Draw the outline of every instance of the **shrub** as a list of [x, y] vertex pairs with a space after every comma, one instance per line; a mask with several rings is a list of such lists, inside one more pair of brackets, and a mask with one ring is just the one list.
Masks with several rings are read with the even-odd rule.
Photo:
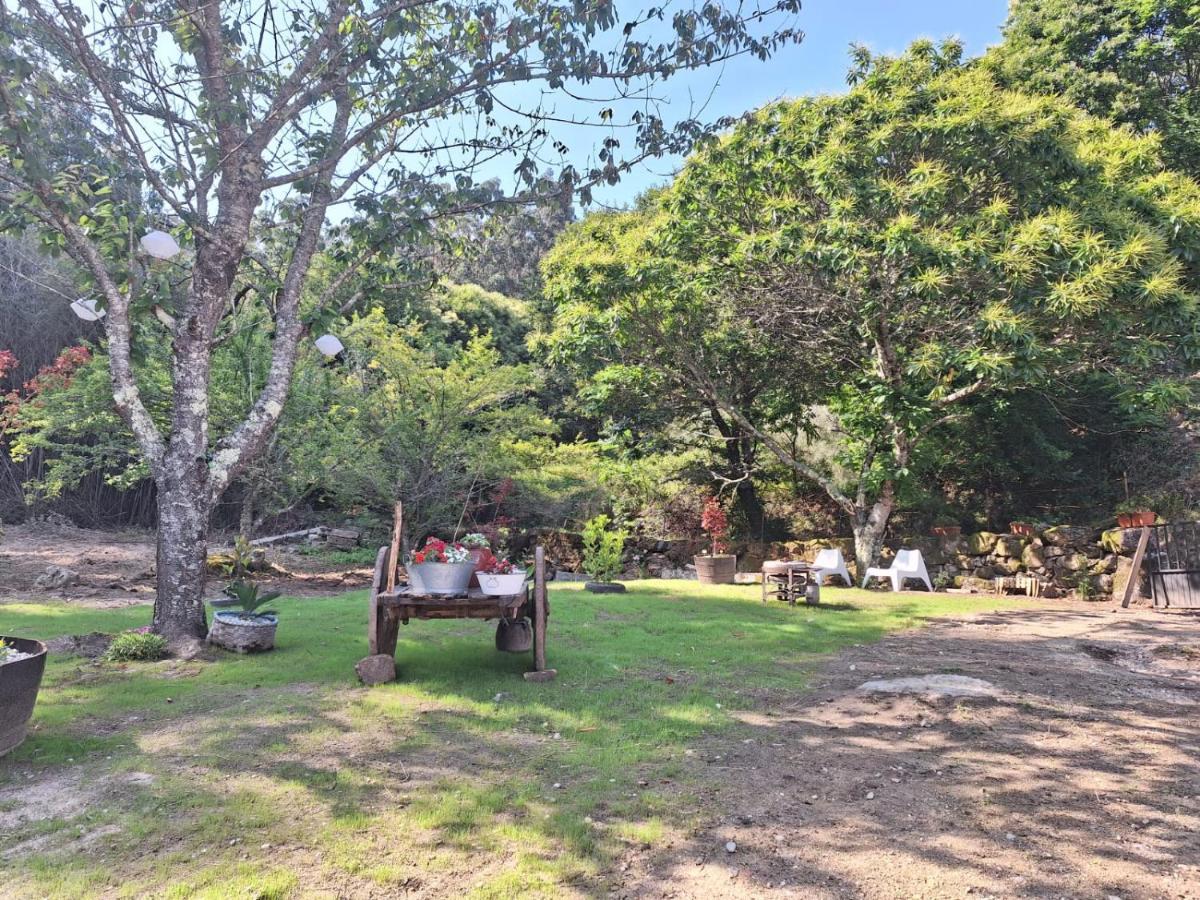
[[167, 655], [167, 642], [162, 636], [151, 633], [132, 631], [118, 634], [109, 646], [104, 656], [106, 660], [115, 662], [148, 661], [161, 659]]
[[585, 572], [600, 581], [607, 582], [614, 580], [622, 571], [622, 557], [627, 533], [622, 529], [610, 529], [611, 519], [606, 515], [598, 515], [587, 522], [582, 530], [583, 544], [583, 561]]

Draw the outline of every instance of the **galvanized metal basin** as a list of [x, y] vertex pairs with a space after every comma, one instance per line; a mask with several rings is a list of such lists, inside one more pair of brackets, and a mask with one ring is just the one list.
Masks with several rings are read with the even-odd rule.
[[450, 563], [430, 562], [408, 565], [407, 570], [411, 587], [413, 593], [444, 596], [465, 595], [476, 565], [473, 560], [459, 563]]

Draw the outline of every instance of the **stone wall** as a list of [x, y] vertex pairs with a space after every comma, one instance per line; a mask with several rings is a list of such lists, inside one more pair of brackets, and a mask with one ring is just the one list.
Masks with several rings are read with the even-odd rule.
[[[898, 546], [920, 549], [935, 586], [984, 593], [993, 592], [995, 576], [1026, 574], [1038, 577], [1045, 597], [1073, 595], [1101, 599], [1122, 594], [1127, 583], [1140, 530], [1115, 528], [1103, 531], [1086, 527], [1065, 525], [1050, 527], [1028, 536], [982, 532], [952, 538], [925, 536], [889, 543], [878, 565], [887, 565]], [[660, 540], [631, 536], [626, 545], [624, 578], [695, 578], [692, 557], [708, 548], [704, 540]], [[769, 543], [737, 543], [730, 550], [738, 555], [738, 572], [757, 573], [766, 559], [799, 559], [812, 561], [820, 549], [830, 547], [841, 549], [851, 573], [857, 579], [852, 538], [827, 538]], [[519, 551], [540, 541], [545, 547], [552, 567], [568, 572], [580, 572], [582, 540], [578, 534], [549, 530], [521, 535]], [[1141, 596], [1149, 596], [1148, 585], [1142, 584]]]
[[[1073, 595], [1100, 599], [1122, 594], [1132, 569], [1132, 559], [1141, 529], [1113, 529], [1101, 531], [1085, 527], [1067, 525], [1050, 527], [1028, 536], [982, 532], [954, 537], [920, 537], [889, 544], [879, 565], [886, 565], [899, 546], [921, 550], [932, 579], [938, 587], [953, 587], [974, 592], [992, 592], [995, 577], [1021, 574], [1032, 575], [1041, 582], [1043, 597]], [[768, 544], [764, 551], [772, 558], [797, 558], [811, 561], [821, 547], [840, 546], [854, 575], [853, 542], [847, 538]], [[739, 569], [746, 572], [759, 566], [764, 550], [748, 552], [746, 561], [739, 560]], [[1148, 597], [1148, 589], [1143, 583], [1140, 594]]]

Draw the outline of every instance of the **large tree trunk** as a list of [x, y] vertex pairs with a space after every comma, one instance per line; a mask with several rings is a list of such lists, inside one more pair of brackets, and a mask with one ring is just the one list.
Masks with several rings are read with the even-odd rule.
[[895, 495], [894, 484], [889, 481], [884, 483], [880, 496], [870, 507], [858, 507], [853, 520], [853, 535], [855, 547], [855, 558], [858, 577], [860, 584], [867, 569], [875, 563], [881, 551], [890, 515], [895, 505]]
[[157, 572], [157, 591], [153, 622], [154, 630], [172, 643], [185, 638], [204, 638], [207, 633], [204, 598], [207, 569], [207, 546], [208, 504], [204, 499], [207, 488], [194, 466], [185, 472], [169, 474], [169, 483], [160, 485], [158, 495]]
[[765, 529], [765, 511], [751, 475], [754, 465], [754, 436], [726, 419], [716, 405], [710, 409], [711, 417], [722, 438], [723, 450], [730, 478], [736, 479], [735, 494], [738, 507], [745, 517], [749, 531], [754, 538], [763, 539]]

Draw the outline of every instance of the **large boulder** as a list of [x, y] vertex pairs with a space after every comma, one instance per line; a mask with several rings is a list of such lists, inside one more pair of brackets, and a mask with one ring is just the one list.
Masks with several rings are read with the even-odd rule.
[[1092, 529], [1082, 526], [1059, 525], [1051, 527], [1043, 532], [1042, 537], [1046, 544], [1058, 547], [1069, 548], [1077, 548], [1092, 543]]
[[51, 565], [46, 567], [45, 572], [34, 581], [34, 588], [41, 590], [59, 590], [79, 584], [80, 578], [78, 573], [65, 566]]
[[996, 559], [995, 567], [999, 573], [1006, 575], [1015, 575], [1021, 572], [1024, 567], [1020, 558], [1015, 555], [1010, 557], [1001, 557]]
[[[1122, 599], [1133, 570], [1133, 564], [1132, 559], [1123, 556], [1117, 558], [1114, 574], [1112, 575], [1111, 592], [1115, 599]], [[1151, 595], [1144, 569], [1139, 579], [1139, 583], [1133, 594], [1135, 599], [1148, 599]]]
[[974, 555], [985, 555], [991, 553], [996, 545], [998, 535], [994, 533], [984, 531], [968, 535], [964, 539], [968, 552]]
[[1016, 535], [1001, 535], [997, 537], [993, 553], [998, 557], [1005, 558], [1020, 557], [1025, 543], [1023, 537]]
[[1101, 546], [1109, 552], [1121, 555], [1133, 555], [1140, 539], [1141, 528], [1132, 529], [1114, 528], [1103, 532], [1100, 539]]
[[1025, 546], [1021, 554], [1021, 562], [1027, 569], [1032, 570], [1042, 569], [1045, 565], [1045, 558], [1041, 541], [1039, 539], [1035, 539]]
[[1081, 553], [1068, 553], [1063, 556], [1060, 561], [1061, 568], [1067, 571], [1074, 572], [1080, 572], [1088, 569], [1090, 565], [1090, 561], [1086, 555]]

